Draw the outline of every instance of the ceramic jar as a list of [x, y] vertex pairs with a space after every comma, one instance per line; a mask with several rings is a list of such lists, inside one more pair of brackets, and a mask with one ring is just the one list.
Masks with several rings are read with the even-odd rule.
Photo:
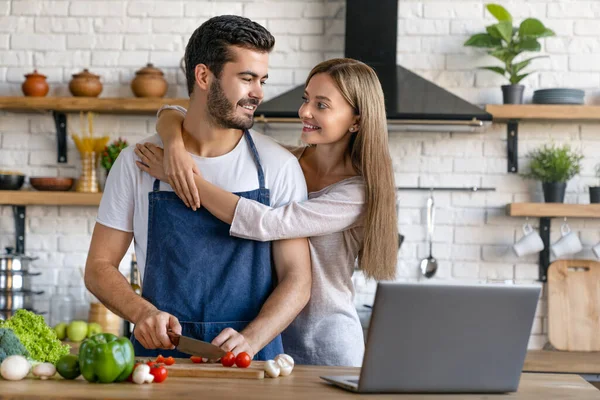
[[22, 85], [22, 90], [25, 96], [34, 97], [45, 97], [49, 90], [49, 86], [46, 80], [47, 77], [43, 75], [38, 73], [36, 69], [32, 73], [24, 75], [26, 79]]
[[136, 97], [156, 97], [154, 98], [162, 97], [166, 94], [168, 87], [168, 83], [164, 77], [164, 73], [159, 69], [154, 67], [150, 62], [144, 67], [136, 72], [136, 76], [131, 83], [131, 89]]
[[99, 96], [102, 91], [103, 87], [100, 81], [100, 76], [90, 73], [87, 68], [83, 70], [83, 71], [77, 74], [73, 74], [72, 77], [73, 77], [69, 84], [69, 89], [72, 95], [78, 97], [95, 97]]

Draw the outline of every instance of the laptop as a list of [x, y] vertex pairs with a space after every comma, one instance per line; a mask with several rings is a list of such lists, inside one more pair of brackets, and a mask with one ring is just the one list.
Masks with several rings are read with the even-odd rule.
[[377, 288], [360, 376], [321, 376], [325, 381], [348, 390], [361, 393], [503, 393], [516, 391], [519, 383], [541, 287], [532, 285], [466, 284], [432, 284], [379, 282]]

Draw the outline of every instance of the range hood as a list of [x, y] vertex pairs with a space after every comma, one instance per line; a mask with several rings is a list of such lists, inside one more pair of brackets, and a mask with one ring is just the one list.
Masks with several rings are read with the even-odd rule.
[[[353, 58], [364, 62], [372, 67], [377, 73], [383, 88], [388, 122], [407, 129], [467, 131], [483, 126], [484, 122], [492, 120], [492, 115], [403, 67], [396, 64], [398, 5], [398, 0], [346, 0], [345, 41], [345, 57]], [[298, 112], [304, 88], [302, 85], [265, 102], [258, 107], [255, 114], [257, 122], [298, 122]]]

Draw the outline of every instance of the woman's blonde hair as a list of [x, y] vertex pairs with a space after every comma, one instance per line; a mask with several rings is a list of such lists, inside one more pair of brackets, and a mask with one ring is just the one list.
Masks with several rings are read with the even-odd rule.
[[358, 131], [352, 134], [349, 146], [349, 151], [353, 166], [358, 173], [364, 178], [366, 186], [366, 213], [364, 221], [364, 243], [359, 255], [359, 266], [365, 272], [366, 276], [381, 280], [394, 278], [396, 274], [398, 239], [398, 232], [395, 202], [395, 186], [391, 158], [389, 154], [387, 124], [383, 91], [377, 75], [372, 68], [357, 60], [345, 58], [338, 58], [322, 62], [313, 68], [306, 81], [307, 86], [313, 76], [320, 73], [328, 74], [333, 80], [343, 96], [359, 117]]

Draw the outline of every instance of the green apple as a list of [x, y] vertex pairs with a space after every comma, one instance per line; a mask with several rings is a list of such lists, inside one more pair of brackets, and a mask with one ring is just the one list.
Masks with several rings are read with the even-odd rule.
[[66, 336], [67, 324], [63, 322], [62, 323], [58, 323], [54, 328], [55, 331], [59, 340], [64, 340]]
[[67, 328], [67, 336], [71, 341], [75, 342], [79, 342], [85, 339], [87, 335], [88, 329], [88, 324], [84, 321], [72, 321]]
[[89, 338], [94, 335], [97, 334], [102, 333], [102, 328], [100, 324], [93, 322], [94, 323], [89, 323], [88, 326], [87, 337]]

